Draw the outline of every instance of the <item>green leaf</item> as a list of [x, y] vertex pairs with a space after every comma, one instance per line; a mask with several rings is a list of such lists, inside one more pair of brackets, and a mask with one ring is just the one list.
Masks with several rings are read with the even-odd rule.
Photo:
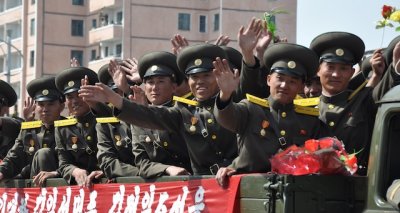
[[386, 26], [391, 27], [393, 27], [393, 24], [391, 23], [387, 23]]
[[400, 26], [396, 28], [395, 31], [400, 31]]

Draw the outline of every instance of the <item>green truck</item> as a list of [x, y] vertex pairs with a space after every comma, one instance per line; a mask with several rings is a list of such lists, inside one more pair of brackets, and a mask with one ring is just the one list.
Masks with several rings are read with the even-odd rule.
[[[312, 213], [316, 212], [337, 213], [346, 213], [361, 212], [366, 213], [399, 212], [397, 201], [387, 200], [387, 190], [392, 185], [393, 181], [400, 178], [400, 85], [392, 89], [378, 102], [379, 106], [375, 123], [370, 154], [368, 176], [325, 176], [315, 175], [299, 176], [268, 174], [252, 174], [243, 176], [240, 183], [238, 199], [240, 212], [298, 213]], [[140, 183], [152, 181], [157, 182], [181, 180], [187, 180], [189, 177], [164, 177], [152, 180], [146, 180], [136, 177], [117, 178], [116, 183]], [[0, 187], [10, 187], [14, 188], [31, 187], [31, 180], [5, 180], [0, 183]], [[46, 186], [50, 187], [67, 185], [63, 179], [49, 179]], [[209, 176], [191, 177], [189, 179], [214, 178]]]

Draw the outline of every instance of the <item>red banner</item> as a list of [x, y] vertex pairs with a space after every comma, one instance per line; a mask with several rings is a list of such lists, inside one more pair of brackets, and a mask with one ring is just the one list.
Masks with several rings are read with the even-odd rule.
[[181, 213], [186, 212], [190, 213], [195, 212], [235, 212], [236, 197], [240, 180], [240, 176], [234, 176], [230, 178], [230, 183], [228, 188], [224, 189], [219, 186], [215, 179], [202, 179], [183, 181], [148, 183], [100, 184], [96, 184], [91, 188], [81, 188], [77, 186], [37, 188], [0, 188], [0, 212], [57, 212], [61, 213], [72, 212], [149, 212], [161, 213], [168, 212]]

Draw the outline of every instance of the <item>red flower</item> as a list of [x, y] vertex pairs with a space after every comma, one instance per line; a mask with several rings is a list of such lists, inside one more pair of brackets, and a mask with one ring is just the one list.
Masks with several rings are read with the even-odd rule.
[[306, 141], [305, 142], [304, 146], [307, 151], [311, 153], [312, 153], [318, 150], [319, 146], [319, 141], [314, 139], [310, 139]]
[[393, 11], [393, 7], [387, 5], [383, 5], [381, 15], [382, 13], [383, 18], [387, 19], [387, 17], [388, 19]]

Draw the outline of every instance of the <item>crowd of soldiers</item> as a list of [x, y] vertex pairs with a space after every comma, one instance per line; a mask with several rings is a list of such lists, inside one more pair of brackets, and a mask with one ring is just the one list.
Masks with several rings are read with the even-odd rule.
[[[15, 104], [17, 97], [13, 89], [5, 81], [0, 81], [1, 114], [0, 123], [0, 159], [0, 179], [31, 178], [36, 185], [42, 186], [48, 178], [62, 177], [70, 184], [88, 186], [105, 176], [111, 183], [116, 177], [139, 176], [146, 178], [154, 178], [167, 175], [214, 175], [221, 186], [226, 186], [229, 175], [240, 173], [267, 172], [271, 170], [270, 157], [293, 144], [300, 146], [308, 139], [316, 139], [328, 136], [335, 137], [342, 141], [349, 152], [358, 151], [358, 175], [366, 175], [371, 135], [377, 109], [377, 102], [386, 92], [399, 83], [400, 37], [394, 39], [385, 50], [377, 49], [370, 58], [362, 60], [366, 46], [360, 37], [346, 32], [327, 32], [316, 37], [308, 47], [281, 41], [275, 42], [262, 20], [253, 18], [246, 27], [241, 27], [238, 32], [239, 51], [225, 45], [230, 42], [228, 37], [222, 35], [215, 44], [205, 44], [190, 45], [184, 37], [176, 34], [172, 39], [172, 52], [150, 52], [138, 59], [112, 60], [96, 72], [86, 67], [72, 66], [62, 71], [56, 77], [44, 77], [32, 80], [26, 87], [30, 98], [25, 102], [24, 121], [5, 116], [7, 109]], [[70, 117], [60, 116], [66, 104]], [[357, 73], [353, 66], [357, 64], [363, 64]]]

